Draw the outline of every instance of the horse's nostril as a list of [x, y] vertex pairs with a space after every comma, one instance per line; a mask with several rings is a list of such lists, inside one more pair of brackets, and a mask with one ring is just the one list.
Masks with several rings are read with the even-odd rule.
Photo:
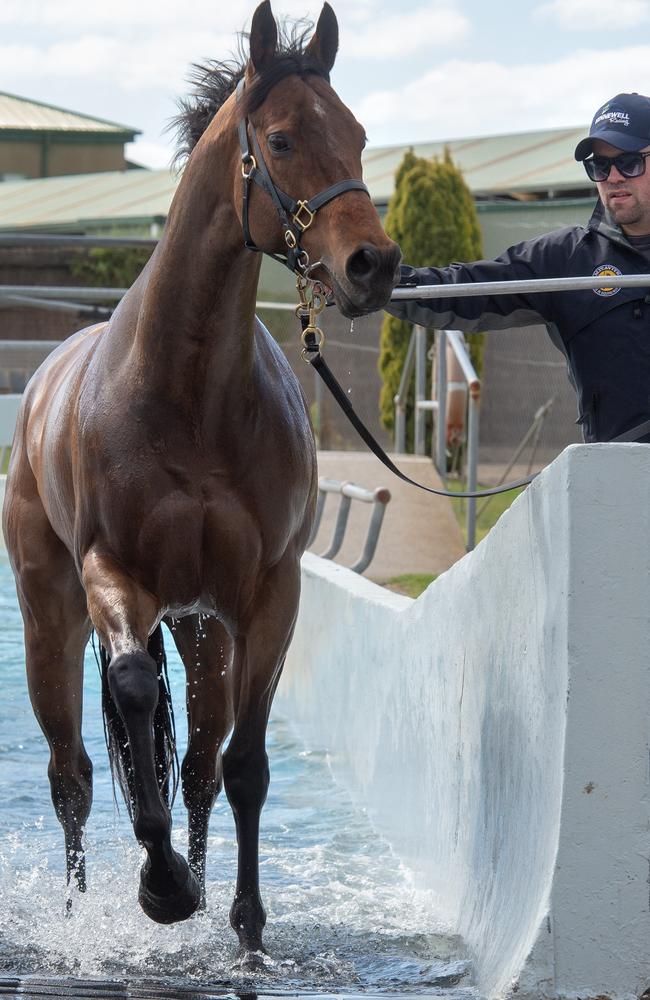
[[370, 280], [377, 271], [380, 265], [380, 254], [373, 247], [363, 247], [350, 256], [346, 266], [346, 272], [349, 279], [356, 282], [362, 282]]

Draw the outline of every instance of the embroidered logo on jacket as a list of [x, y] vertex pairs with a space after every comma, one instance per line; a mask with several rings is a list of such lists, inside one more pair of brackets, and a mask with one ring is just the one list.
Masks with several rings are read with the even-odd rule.
[[[593, 273], [593, 277], [623, 276], [621, 270], [613, 264], [604, 264], [596, 268]], [[621, 290], [619, 287], [604, 287], [593, 289], [596, 295], [607, 297], [612, 296]]]

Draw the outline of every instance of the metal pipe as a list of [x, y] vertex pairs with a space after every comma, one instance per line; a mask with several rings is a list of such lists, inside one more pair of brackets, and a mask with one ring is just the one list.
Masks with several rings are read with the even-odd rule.
[[437, 369], [437, 407], [434, 461], [444, 486], [446, 484], [447, 470], [446, 436], [447, 388], [447, 375], [446, 352], [447, 336], [445, 330], [437, 330], [435, 334]]
[[465, 378], [467, 382], [470, 394], [475, 395], [480, 394], [480, 380], [472, 364], [464, 339], [463, 335], [460, 331], [452, 330], [448, 330], [446, 334], [462, 369]]
[[361, 574], [368, 567], [374, 556], [387, 504], [390, 500], [390, 492], [385, 489], [378, 488], [374, 492], [374, 502], [373, 509], [364, 546], [360, 556], [350, 569], [355, 572]]
[[0, 353], [7, 351], [12, 351], [18, 349], [42, 349], [51, 352], [64, 341], [36, 340], [0, 340], [0, 341]]
[[0, 285], [0, 294], [8, 296], [18, 296], [23, 295], [62, 300], [73, 298], [88, 302], [107, 300], [119, 301], [128, 290], [124, 288], [69, 287], [14, 285]]
[[51, 311], [69, 312], [83, 314], [91, 314], [101, 317], [107, 317], [112, 314], [112, 310], [106, 307], [53, 300], [44, 298], [19, 295], [4, 295], [0, 288], [0, 308], [17, 305], [43, 309]]
[[[475, 491], [477, 487], [478, 452], [479, 442], [479, 425], [480, 401], [478, 397], [470, 394], [468, 406], [468, 444], [467, 467], [467, 488], [469, 492]], [[476, 498], [467, 498], [467, 550], [471, 551], [476, 545]]]
[[414, 451], [416, 455], [421, 456], [425, 455], [426, 441], [426, 419], [424, 411], [419, 404], [425, 399], [426, 391], [426, 353], [427, 333], [424, 327], [416, 325], [415, 330], [415, 422]]
[[412, 329], [398, 390], [394, 397], [395, 413], [395, 451], [399, 454], [406, 454], [406, 404], [409, 384], [413, 369], [415, 354], [415, 333]]
[[351, 501], [351, 497], [341, 494], [341, 496], [333, 535], [330, 544], [327, 549], [319, 554], [323, 558], [327, 558], [332, 559], [339, 551], [343, 542], [348, 519]]
[[67, 235], [66, 233], [54, 234], [0, 233], [0, 246], [6, 246], [25, 247], [38, 245], [63, 247], [72, 246], [103, 247], [115, 247], [120, 246], [153, 248], [157, 243], [156, 239], [137, 237]]
[[396, 288], [391, 296], [392, 300], [441, 298], [472, 297], [484, 295], [499, 295], [541, 293], [545, 292], [627, 287], [643, 287], [650, 286], [650, 274], [643, 275], [610, 275], [597, 277], [589, 276], [570, 278], [559, 278], [449, 284], [441, 284]]

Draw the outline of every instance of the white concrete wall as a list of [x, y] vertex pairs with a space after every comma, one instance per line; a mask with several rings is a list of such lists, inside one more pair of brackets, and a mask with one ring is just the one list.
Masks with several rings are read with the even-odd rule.
[[483, 544], [440, 578], [415, 602], [393, 595], [345, 570], [311, 556], [305, 557], [300, 618], [276, 701], [279, 710], [295, 720], [309, 744], [330, 749], [334, 771], [347, 783], [424, 887], [434, 891], [440, 923], [463, 937], [474, 960], [479, 991], [490, 998], [504, 994], [519, 976], [522, 995], [632, 998], [650, 987], [649, 833], [650, 635], [650, 449], [642, 445], [572, 446], [517, 500]]

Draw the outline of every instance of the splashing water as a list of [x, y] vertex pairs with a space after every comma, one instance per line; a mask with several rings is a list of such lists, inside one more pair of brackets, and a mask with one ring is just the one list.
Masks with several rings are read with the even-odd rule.
[[[285, 720], [273, 718], [268, 731], [271, 786], [262, 821], [260, 860], [262, 892], [268, 916], [265, 941], [269, 954], [254, 975], [236, 963], [236, 938], [227, 921], [236, 875], [236, 844], [232, 816], [224, 797], [218, 801], [211, 824], [207, 876], [207, 910], [184, 923], [163, 927], [150, 921], [136, 903], [141, 852], [132, 835], [125, 810], [115, 811], [103, 737], [97, 672], [90, 654], [86, 668], [84, 740], [95, 767], [94, 805], [87, 831], [88, 892], [74, 897], [71, 917], [67, 917], [62, 834], [51, 805], [46, 774], [48, 753], [29, 706], [24, 679], [22, 625], [7, 564], [0, 563], [0, 655], [3, 665], [3, 698], [0, 704], [0, 880], [0, 994], [12, 979], [37, 975], [58, 983], [71, 979], [119, 980], [194, 991], [201, 986], [222, 990], [274, 992], [381, 992], [444, 995], [456, 1000], [474, 997], [470, 968], [457, 941], [444, 935], [432, 916], [431, 899], [416, 886], [366, 818], [331, 777], [326, 754], [306, 752]], [[184, 677], [170, 634], [166, 633], [171, 688], [177, 710], [179, 736], [183, 733]], [[174, 845], [187, 853], [184, 809], [178, 803], [174, 811]]]

